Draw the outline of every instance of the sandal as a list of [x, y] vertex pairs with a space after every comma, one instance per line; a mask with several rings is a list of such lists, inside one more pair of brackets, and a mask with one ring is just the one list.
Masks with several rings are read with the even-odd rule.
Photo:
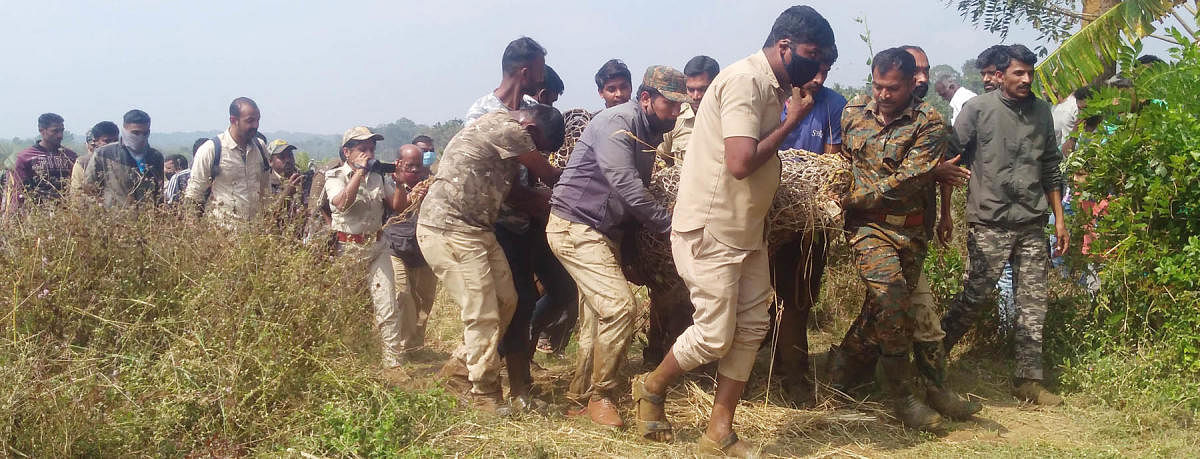
[[663, 409], [665, 404], [665, 399], [663, 395], [652, 394], [645, 389], [644, 382], [648, 374], [642, 374], [635, 377], [632, 382], [632, 390], [638, 433], [643, 438], [656, 441], [668, 442], [673, 439], [672, 425], [666, 420], [665, 409], [662, 419], [654, 420], [645, 420], [641, 418], [640, 402], [649, 403]]
[[696, 455], [703, 456], [731, 457], [746, 458], [758, 458], [760, 455], [756, 447], [747, 442], [741, 441], [736, 434], [731, 432], [727, 437], [718, 442], [709, 439], [706, 434], [702, 434], [697, 444]]

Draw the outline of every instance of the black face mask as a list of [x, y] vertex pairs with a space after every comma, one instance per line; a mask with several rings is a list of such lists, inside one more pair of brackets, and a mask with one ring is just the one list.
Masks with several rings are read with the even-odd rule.
[[790, 63], [785, 67], [793, 86], [801, 86], [811, 81], [820, 70], [820, 64], [818, 61], [804, 57], [792, 50], [792, 58]]
[[913, 94], [916, 98], [923, 100], [927, 94], [930, 86], [926, 83], [922, 83], [914, 87]]

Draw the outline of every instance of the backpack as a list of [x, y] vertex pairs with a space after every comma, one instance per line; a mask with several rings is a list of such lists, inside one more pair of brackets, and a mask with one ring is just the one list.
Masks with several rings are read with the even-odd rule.
[[[219, 136], [215, 136], [209, 140], [213, 145], [214, 149], [214, 153], [210, 169], [210, 184], [205, 196], [206, 202], [211, 193], [211, 183], [220, 173], [220, 163], [222, 155], [222, 145]], [[263, 171], [266, 172], [270, 170], [270, 165], [265, 153], [265, 144], [260, 142], [261, 138], [256, 137], [251, 141], [258, 148], [263, 165]]]

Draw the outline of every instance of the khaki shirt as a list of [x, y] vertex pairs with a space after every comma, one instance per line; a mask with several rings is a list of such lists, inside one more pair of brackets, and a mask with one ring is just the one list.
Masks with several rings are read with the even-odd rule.
[[756, 250], [765, 247], [765, 220], [780, 182], [781, 162], [775, 155], [748, 177], [738, 180], [726, 169], [724, 139], [732, 137], [749, 137], [760, 141], [780, 125], [784, 101], [791, 90], [790, 85], [783, 85], [775, 77], [764, 54], [760, 51], [722, 70], [710, 86], [697, 114], [694, 129], [681, 170], [679, 188], [673, 216], [673, 230], [683, 232], [703, 228], [724, 244], [744, 250]]
[[671, 158], [675, 161], [681, 160], [686, 152], [690, 138], [694, 129], [695, 119], [695, 113], [690, 104], [685, 104], [677, 120], [675, 127], [669, 132], [663, 136], [663, 140], [658, 147], [658, 156], [665, 158]]
[[331, 204], [331, 229], [349, 234], [374, 235], [382, 228], [386, 210], [384, 199], [390, 199], [396, 190], [394, 180], [376, 172], [368, 173], [361, 181], [354, 199], [343, 211], [332, 204], [333, 199], [347, 187], [354, 169], [349, 164], [345, 164], [325, 172], [324, 194]]
[[[190, 179], [184, 196], [187, 200], [205, 203], [205, 214], [220, 221], [250, 220], [257, 215], [269, 196], [270, 170], [263, 160], [266, 156], [263, 143], [258, 139], [252, 139], [250, 145], [238, 147], [228, 130], [219, 134], [222, 149], [219, 167], [220, 171], [216, 178], [212, 177], [212, 162], [214, 155], [214, 146], [212, 141], [204, 143], [196, 152], [193, 159]], [[205, 194], [211, 185], [211, 193], [205, 202]]]

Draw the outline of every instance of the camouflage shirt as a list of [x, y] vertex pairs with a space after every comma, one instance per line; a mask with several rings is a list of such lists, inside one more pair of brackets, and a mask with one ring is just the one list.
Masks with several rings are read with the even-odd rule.
[[508, 112], [493, 112], [482, 116], [455, 135], [443, 152], [436, 174], [421, 205], [419, 225], [445, 230], [474, 232], [491, 231], [499, 213], [501, 205], [518, 175], [517, 156], [536, 150], [532, 138]]
[[854, 181], [851, 192], [844, 202], [848, 213], [865, 212], [905, 215], [923, 212], [932, 207], [929, 200], [933, 199], [934, 182], [930, 173], [945, 155], [949, 146], [947, 142], [948, 130], [940, 114], [928, 103], [916, 100], [894, 120], [885, 126], [876, 117], [876, 104], [872, 97], [861, 94], [848, 103], [842, 115], [843, 147], [851, 158]]

